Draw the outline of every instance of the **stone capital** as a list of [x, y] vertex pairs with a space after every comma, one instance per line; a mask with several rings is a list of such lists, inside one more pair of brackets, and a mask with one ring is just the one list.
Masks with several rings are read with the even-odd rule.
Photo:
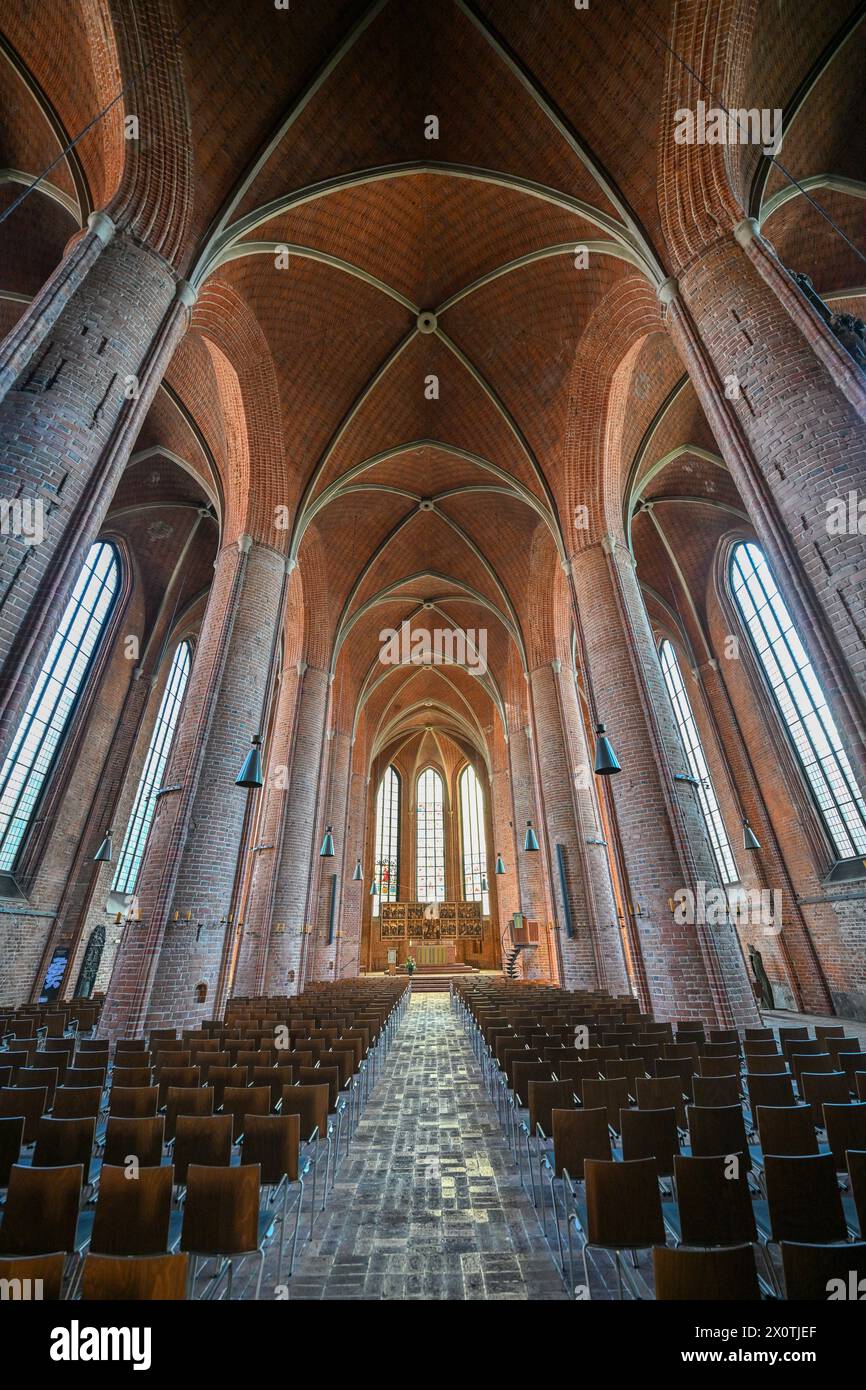
[[733, 229], [733, 236], [738, 245], [745, 248], [754, 240], [760, 236], [760, 225], [756, 218], [748, 217], [741, 220]]
[[657, 288], [657, 295], [661, 304], [667, 308], [679, 295], [679, 287], [677, 279], [669, 275]]
[[116, 225], [110, 216], [102, 211], [95, 211], [89, 215], [87, 222], [88, 230], [98, 237], [104, 247], [112, 240], [117, 230]]

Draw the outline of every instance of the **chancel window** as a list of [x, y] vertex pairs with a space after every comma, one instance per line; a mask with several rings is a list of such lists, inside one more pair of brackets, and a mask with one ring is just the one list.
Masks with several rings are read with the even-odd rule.
[[760, 547], [753, 542], [742, 542], [733, 549], [730, 571], [731, 588], [776, 705], [835, 852], [841, 861], [866, 855], [866, 804], [848, 759], [818, 678]]
[[701, 741], [675, 649], [670, 641], [664, 640], [660, 648], [661, 665], [691, 775], [698, 782], [698, 795], [709, 839], [721, 881], [725, 885], [738, 882], [739, 876], [704, 753]]
[[463, 896], [466, 901], [481, 901], [483, 915], [489, 915], [489, 904], [483, 791], [475, 770], [468, 764], [459, 777], [463, 882]]
[[31, 697], [0, 773], [0, 871], [12, 871], [26, 832], [35, 814], [40, 796], [49, 777], [108, 624], [120, 585], [120, 568], [116, 548], [108, 542], [96, 542], [89, 551], [48, 652]]
[[397, 901], [399, 872], [399, 840], [401, 788], [399, 775], [393, 767], [389, 765], [380, 783], [376, 803], [376, 822], [374, 878], [377, 890], [373, 896], [373, 916], [379, 915], [380, 901], [389, 902]]
[[417, 822], [417, 898], [421, 902], [441, 901], [445, 899], [444, 803], [444, 792], [442, 778], [434, 769], [428, 768], [418, 777], [416, 800]]
[[155, 807], [155, 798], [161, 787], [191, 666], [191, 650], [189, 642], [183, 640], [176, 648], [157, 717], [118, 862], [112, 890], [126, 895], [134, 892]]

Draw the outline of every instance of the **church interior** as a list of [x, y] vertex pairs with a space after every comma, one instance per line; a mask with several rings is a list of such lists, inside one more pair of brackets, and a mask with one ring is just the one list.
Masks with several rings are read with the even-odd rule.
[[859, 125], [866, 36], [859, 0], [214, 0], [0, 0], [0, 1284], [6, 1297], [67, 1301], [464, 1300], [639, 1302], [836, 1300], [866, 1287], [866, 176]]

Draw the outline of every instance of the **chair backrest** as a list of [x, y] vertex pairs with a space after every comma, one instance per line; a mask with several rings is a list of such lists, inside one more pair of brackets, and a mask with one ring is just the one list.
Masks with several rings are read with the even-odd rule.
[[293, 1084], [294, 1078], [294, 1068], [290, 1065], [278, 1066], [255, 1066], [251, 1068], [250, 1082], [253, 1087], [267, 1086], [270, 1091], [270, 1107], [273, 1112], [281, 1098], [283, 1086]]
[[15, 1080], [15, 1086], [21, 1088], [46, 1088], [46, 1101], [45, 1108], [50, 1109], [53, 1104], [53, 1100], [58, 1081], [58, 1068], [53, 1068], [28, 1066], [19, 1068]]
[[611, 1140], [606, 1107], [595, 1109], [553, 1109], [551, 1115], [554, 1150], [554, 1161], [556, 1177], [561, 1177], [565, 1169], [573, 1180], [583, 1179], [585, 1161], [590, 1158], [603, 1161], [611, 1160]]
[[88, 1254], [84, 1263], [81, 1287], [81, 1299], [92, 1301], [142, 1301], [181, 1300], [185, 1297], [188, 1261], [186, 1254], [163, 1255], [132, 1258]]
[[847, 1231], [836, 1174], [835, 1159], [831, 1153], [808, 1156], [764, 1155], [764, 1170], [772, 1238], [777, 1241], [784, 1240], [824, 1243], [845, 1239]]
[[160, 1107], [165, 1105], [169, 1087], [199, 1087], [201, 1083], [200, 1070], [197, 1066], [165, 1066], [158, 1074], [157, 1082]]
[[757, 1239], [755, 1221], [746, 1172], [740, 1165], [733, 1166], [727, 1156], [699, 1157], [676, 1155], [674, 1162], [682, 1244], [698, 1246], [733, 1245]]
[[300, 1119], [299, 1114], [282, 1114], [278, 1115], [248, 1115], [245, 1124], [241, 1164], [259, 1164], [261, 1183], [277, 1184], [285, 1177], [291, 1182], [297, 1181], [299, 1173]]
[[299, 1068], [298, 1073], [301, 1083], [307, 1085], [316, 1085], [327, 1084], [329, 1088], [329, 1109], [332, 1113], [336, 1107], [339, 1096], [339, 1071], [338, 1067], [321, 1066], [312, 1068]]
[[636, 1109], [622, 1109], [619, 1128], [622, 1138], [622, 1157], [624, 1161], [651, 1159], [655, 1162], [658, 1175], [662, 1177], [673, 1174], [674, 1157], [679, 1151], [679, 1139], [676, 1121], [676, 1109], [672, 1107], [658, 1110]]
[[692, 1250], [658, 1245], [653, 1250], [653, 1266], [656, 1300], [757, 1301], [761, 1298], [753, 1247], [749, 1244], [714, 1250]]
[[600, 1161], [587, 1158], [584, 1165], [586, 1206], [588, 1226], [587, 1235], [590, 1244], [613, 1249], [633, 1249], [646, 1248], [664, 1241], [665, 1237], [656, 1163], [652, 1158], [626, 1162]]
[[127, 1166], [130, 1159], [134, 1159], [141, 1168], [159, 1166], [162, 1158], [165, 1120], [161, 1114], [150, 1117], [133, 1117], [110, 1115], [107, 1123], [103, 1156], [103, 1165], [118, 1166]]
[[607, 1107], [608, 1123], [615, 1132], [619, 1132], [621, 1110], [628, 1108], [629, 1094], [628, 1083], [625, 1079], [593, 1080], [586, 1079], [583, 1086], [583, 1103], [588, 1108]]
[[113, 1086], [109, 1094], [109, 1115], [144, 1118], [156, 1115], [158, 1107], [158, 1088], [154, 1086], [139, 1086], [135, 1087]]
[[684, 1129], [686, 1122], [685, 1104], [680, 1076], [670, 1077], [638, 1078], [636, 1082], [636, 1096], [638, 1109], [647, 1110], [674, 1108], [678, 1125]]
[[721, 1041], [704, 1043], [701, 1054], [704, 1058], [739, 1058], [739, 1042], [735, 1041]]
[[165, 1103], [165, 1139], [169, 1140], [175, 1137], [177, 1117], [181, 1114], [190, 1115], [210, 1115], [214, 1113], [214, 1090], [210, 1087], [179, 1087], [171, 1086], [167, 1089]]
[[739, 1035], [736, 1029], [729, 1029], [711, 1028], [708, 1033], [709, 1045], [724, 1044], [734, 1044], [739, 1049]]
[[171, 1166], [141, 1166], [135, 1179], [131, 1180], [125, 1167], [102, 1163], [99, 1192], [89, 1248], [92, 1253], [129, 1256], [166, 1253], [170, 1219], [174, 1173]]
[[252, 1252], [258, 1248], [258, 1224], [260, 1200], [260, 1168], [257, 1163], [238, 1167], [215, 1167], [194, 1164], [189, 1165], [180, 1245], [182, 1250], [193, 1253], [228, 1256]]
[[816, 1074], [822, 1073], [827, 1074], [836, 1070], [835, 1061], [829, 1053], [824, 1052], [819, 1054], [791, 1054], [790, 1059], [791, 1069], [799, 1088], [801, 1075], [805, 1072], [810, 1072]]
[[747, 1072], [745, 1082], [750, 1105], [753, 1110], [758, 1106], [794, 1106], [795, 1100], [792, 1077], [787, 1072], [764, 1075]]
[[18, 1160], [23, 1139], [24, 1127], [24, 1116], [3, 1116], [0, 1120], [0, 1189], [7, 1187], [10, 1169]]
[[773, 1029], [769, 1027], [746, 1027], [744, 1031], [744, 1037], [746, 1041], [753, 1041], [758, 1040], [775, 1042]]
[[112, 1091], [118, 1088], [140, 1088], [149, 1087], [151, 1083], [151, 1069], [145, 1065], [135, 1067], [115, 1067], [111, 1075]]
[[59, 1167], [81, 1164], [86, 1181], [89, 1174], [95, 1131], [95, 1120], [91, 1117], [66, 1119], [44, 1116], [38, 1121], [36, 1142], [33, 1157], [33, 1165], [40, 1168]]
[[225, 1087], [222, 1111], [233, 1116], [233, 1141], [237, 1141], [244, 1130], [245, 1116], [250, 1115], [266, 1115], [270, 1112], [271, 1098], [270, 1088], [266, 1086], [256, 1087]]
[[690, 1105], [688, 1109], [688, 1123], [692, 1151], [696, 1157], [742, 1154], [744, 1168], [750, 1169], [751, 1163], [742, 1110], [739, 1106], [709, 1107]]
[[701, 1106], [723, 1106], [738, 1105], [740, 1101], [740, 1080], [739, 1073], [716, 1075], [697, 1075], [692, 1078], [692, 1091], [694, 1104]]
[[527, 1085], [528, 1125], [530, 1134], [535, 1137], [539, 1124], [545, 1135], [550, 1136], [552, 1129], [552, 1121], [551, 1114], [554, 1109], [568, 1109], [574, 1106], [573, 1088], [569, 1082], [548, 1080], [538, 1081], [530, 1080]]
[[840, 1025], [816, 1025], [814, 1029], [816, 1039], [820, 1040], [824, 1039], [833, 1038], [837, 1039], [844, 1037], [845, 1033], [844, 1026]]
[[802, 1097], [812, 1110], [813, 1122], [819, 1127], [824, 1125], [823, 1106], [827, 1103], [838, 1105], [847, 1105], [849, 1101], [849, 1087], [848, 1078], [842, 1070], [826, 1073], [816, 1073], [802, 1071], [799, 1078], [799, 1089]]
[[92, 1118], [96, 1120], [99, 1116], [103, 1090], [99, 1087], [76, 1087], [60, 1086], [55, 1093], [54, 1104], [52, 1113], [55, 1118]]
[[63, 1251], [70, 1253], [74, 1247], [83, 1177], [82, 1164], [59, 1167], [41, 1168], [15, 1164], [10, 1173], [4, 1219], [0, 1229], [0, 1254], [41, 1255]]
[[[843, 1102], [835, 1103], [826, 1100], [823, 1105], [823, 1118], [826, 1129], [829, 1148], [836, 1161], [837, 1172], [847, 1172], [847, 1150], [866, 1151], [866, 1103], [860, 1102], [849, 1103], [847, 1099]], [[866, 1230], [861, 1225], [861, 1234], [866, 1235]]]
[[300, 1121], [300, 1133], [302, 1141], [308, 1141], [316, 1128], [320, 1138], [325, 1139], [328, 1129], [328, 1115], [330, 1099], [329, 1087], [323, 1084], [304, 1083], [284, 1087], [282, 1093], [281, 1110], [283, 1114], [298, 1114]]
[[820, 1301], [863, 1298], [858, 1289], [866, 1278], [866, 1242], [849, 1243], [845, 1245], [819, 1245], [781, 1241], [780, 1250], [784, 1280], [785, 1297], [790, 1300]]
[[86, 1067], [71, 1067], [67, 1069], [65, 1076], [65, 1084], [73, 1087], [88, 1088], [97, 1086], [101, 1088], [105, 1086], [106, 1072], [106, 1067], [98, 1066], [88, 1066]]
[[861, 1149], [848, 1149], [847, 1154], [847, 1163], [852, 1195], [857, 1215], [861, 1236], [866, 1232], [866, 1148]]
[[[55, 1301], [60, 1299], [66, 1258], [65, 1251], [51, 1254], [32, 1256], [0, 1256], [0, 1283], [7, 1287], [7, 1281], [13, 1281], [30, 1291], [38, 1291], [39, 1301]], [[23, 1294], [25, 1298], [31, 1295]]]
[[188, 1168], [191, 1164], [213, 1166], [228, 1166], [231, 1160], [233, 1117], [228, 1114], [205, 1116], [191, 1116], [181, 1115], [177, 1117], [175, 1143], [173, 1153], [175, 1176], [175, 1182], [181, 1184], [186, 1183]]
[[528, 1061], [517, 1061], [513, 1068], [512, 1078], [515, 1097], [519, 1097], [522, 1104], [528, 1104], [528, 1082], [551, 1080], [552, 1064], [548, 1062]]
[[755, 1117], [762, 1149], [764, 1155], [770, 1154], [793, 1156], [818, 1154], [818, 1146], [811, 1107], [807, 1106], [756, 1106]]
[[777, 1056], [780, 1061], [780, 1070], [783, 1066], [784, 1060], [774, 1039], [760, 1040], [751, 1040], [747, 1038], [743, 1046], [744, 1055], [748, 1058], [754, 1056]]
[[736, 1055], [701, 1055], [698, 1061], [697, 1074], [703, 1077], [716, 1077], [736, 1074], [738, 1070], [738, 1059]]

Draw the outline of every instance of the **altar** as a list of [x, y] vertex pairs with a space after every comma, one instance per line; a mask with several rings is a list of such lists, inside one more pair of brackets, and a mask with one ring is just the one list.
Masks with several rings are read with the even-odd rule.
[[437, 943], [421, 943], [416, 947], [412, 945], [411, 952], [415, 957], [417, 965], [439, 966], [453, 966], [456, 961], [456, 950], [455, 941], [453, 939]]

